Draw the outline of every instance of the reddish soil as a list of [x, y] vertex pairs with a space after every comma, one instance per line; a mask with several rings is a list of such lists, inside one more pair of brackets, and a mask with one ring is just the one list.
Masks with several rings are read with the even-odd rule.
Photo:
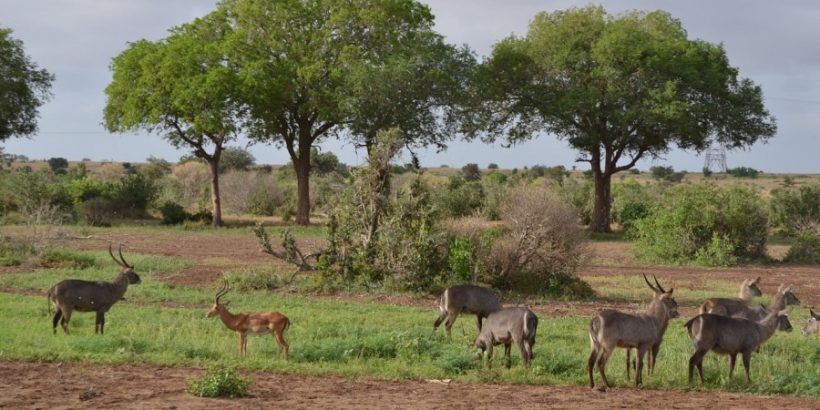
[[498, 384], [470, 384], [429, 381], [390, 381], [260, 373], [253, 373], [254, 382], [250, 388], [251, 397], [239, 399], [209, 399], [196, 397], [186, 392], [186, 379], [203, 375], [203, 369], [136, 366], [120, 366], [16, 362], [1, 361], [0, 366], [0, 408], [76, 409], [85, 408], [173, 409], [279, 408], [300, 409], [332, 408], [339, 409], [474, 409], [561, 408], [584, 409], [619, 408], [644, 408], [650, 403], [662, 403], [662, 408], [681, 409], [719, 408], [724, 409], [770, 408], [813, 409], [820, 407], [820, 399], [792, 397], [767, 397], [717, 392], [646, 390], [627, 388], [616, 388], [604, 393], [577, 386], [537, 386]]

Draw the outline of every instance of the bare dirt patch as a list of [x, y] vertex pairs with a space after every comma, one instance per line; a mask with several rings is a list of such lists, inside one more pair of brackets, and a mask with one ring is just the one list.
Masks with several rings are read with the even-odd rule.
[[627, 388], [616, 388], [604, 393], [577, 386], [542, 386], [495, 384], [437, 383], [423, 381], [391, 381], [258, 373], [253, 373], [252, 397], [239, 399], [209, 399], [196, 397], [186, 392], [186, 378], [202, 376], [204, 369], [139, 366], [86, 365], [67, 363], [39, 363], [0, 361], [0, 408], [38, 408], [61, 409], [95, 408], [168, 409], [282, 408], [297, 409], [333, 408], [338, 409], [483, 409], [550, 408], [597, 409], [606, 408], [643, 408], [649, 403], [663, 403], [664, 408], [681, 409], [719, 408], [723, 409], [772, 408], [811, 409], [820, 407], [820, 399], [813, 398], [756, 396], [718, 392], [646, 390]]

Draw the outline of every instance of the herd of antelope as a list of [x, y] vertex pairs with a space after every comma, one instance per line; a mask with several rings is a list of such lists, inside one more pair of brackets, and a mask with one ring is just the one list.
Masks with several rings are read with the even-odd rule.
[[[729, 378], [733, 373], [737, 356], [741, 354], [747, 382], [751, 382], [749, 375], [751, 355], [778, 330], [791, 332], [786, 306], [800, 303], [790, 287], [780, 285], [770, 307], [753, 306], [753, 297], [762, 296], [758, 279], [744, 280], [737, 298], [714, 298], [706, 300], [699, 309], [699, 314], [684, 324], [696, 351], [689, 360], [688, 379], [692, 385], [695, 368], [703, 385], [703, 357], [710, 351], [729, 356]], [[679, 316], [677, 303], [672, 296], [674, 289], [665, 290], [653, 274], [654, 285], [644, 274], [643, 279], [654, 294], [645, 311], [629, 313], [611, 309], [601, 310], [591, 319], [588, 330], [591, 350], [587, 365], [590, 387], [595, 388], [594, 370], [596, 364], [602, 380], [602, 391], [610, 387], [604, 368], [615, 348], [626, 348], [626, 374], [634, 367], [636, 387], [642, 384], [643, 363], [646, 356], [648, 373], [653, 373], [662, 341], [670, 320]], [[440, 315], [433, 324], [436, 330], [444, 321], [448, 337], [456, 318], [463, 313], [476, 315], [478, 332], [474, 345], [492, 361], [494, 346], [504, 344], [507, 367], [511, 366], [511, 347], [513, 343], [518, 347], [525, 368], [532, 360], [539, 318], [527, 307], [518, 306], [504, 307], [498, 295], [488, 289], [473, 285], [457, 285], [446, 289], [439, 298]], [[51, 327], [56, 335], [58, 321], [66, 335], [72, 312], [96, 312], [95, 333], [104, 334], [104, 315], [117, 301], [122, 300], [129, 284], [140, 284], [140, 277], [125, 260], [120, 246], [118, 260], [109, 245], [109, 254], [121, 268], [113, 282], [74, 280], [63, 280], [47, 291], [49, 313], [53, 303], [56, 310]], [[271, 334], [279, 347], [279, 354], [287, 361], [289, 345], [283, 337], [290, 324], [289, 318], [278, 312], [232, 314], [227, 310], [228, 303], [220, 300], [231, 288], [226, 280], [223, 287], [216, 293], [207, 317], [218, 316], [227, 328], [238, 333], [240, 338], [240, 355], [246, 355], [247, 336]], [[810, 309], [810, 316], [803, 330], [803, 335], [820, 334], [820, 316]], [[631, 349], [636, 349], [635, 361], [630, 362]]]

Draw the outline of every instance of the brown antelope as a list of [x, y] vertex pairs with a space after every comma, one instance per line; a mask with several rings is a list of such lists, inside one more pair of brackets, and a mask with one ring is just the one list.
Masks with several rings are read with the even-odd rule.
[[[761, 306], [754, 307], [745, 301], [738, 299], [715, 298], [707, 300], [700, 308], [700, 314], [707, 313], [745, 319], [753, 321], [759, 321], [766, 317], [771, 310], [778, 311], [785, 309], [786, 305], [799, 305], [800, 301], [792, 291], [791, 286], [785, 286], [781, 284], [778, 288], [774, 298], [773, 304], [768, 308]], [[777, 320], [778, 330], [785, 331], [790, 331], [792, 329], [787, 317], [782, 317]]]
[[84, 312], [96, 312], [95, 333], [104, 334], [104, 316], [111, 306], [121, 299], [125, 293], [129, 284], [137, 284], [141, 282], [140, 277], [135, 273], [133, 265], [127, 264], [122, 255], [122, 245], [120, 245], [119, 252], [120, 261], [115, 258], [109, 244], [109, 254], [120, 267], [120, 271], [112, 282], [98, 281], [90, 281], [71, 279], [61, 281], [48, 290], [47, 295], [49, 314], [51, 313], [51, 304], [54, 303], [56, 312], [53, 318], [53, 331], [55, 335], [58, 321], [65, 333], [69, 334], [69, 323], [73, 311]]
[[230, 289], [226, 280], [223, 287], [215, 296], [214, 303], [206, 315], [209, 317], [219, 315], [225, 326], [229, 329], [239, 333], [240, 339], [240, 353], [242, 357], [246, 355], [247, 338], [248, 334], [253, 334], [262, 335], [270, 333], [276, 341], [279, 347], [279, 354], [287, 361], [289, 345], [284, 338], [284, 333], [288, 328], [290, 324], [289, 319], [285, 316], [278, 312], [252, 313], [245, 313], [233, 314], [228, 311], [227, 307], [228, 303], [220, 303], [220, 298], [226, 294]]
[[440, 315], [434, 323], [434, 329], [437, 329], [445, 318], [447, 319], [445, 326], [448, 337], [450, 337], [452, 325], [461, 313], [468, 313], [475, 314], [477, 318], [477, 324], [479, 332], [482, 330], [482, 319], [487, 317], [494, 312], [503, 308], [499, 297], [489, 289], [473, 285], [457, 285], [446, 289], [442, 294], [439, 301]]
[[532, 350], [534, 345], [538, 323], [538, 317], [527, 307], [508, 307], [491, 313], [484, 324], [475, 342], [476, 347], [488, 352], [488, 362], [491, 363], [493, 355], [493, 345], [505, 344], [505, 356], [507, 360], [507, 367], [511, 367], [511, 344], [514, 343], [518, 346], [524, 366], [528, 367], [532, 357]]
[[811, 334], [820, 334], [820, 315], [816, 314], [811, 308], [810, 310], [810, 315], [811, 315], [803, 329], [802, 332], [805, 337]]
[[719, 354], [725, 354], [730, 356], [729, 371], [729, 378], [731, 378], [734, 370], [737, 354], [741, 353], [747, 382], [751, 383], [749, 375], [750, 360], [752, 351], [756, 350], [774, 334], [780, 317], [785, 317], [787, 313], [786, 309], [778, 311], [773, 309], [761, 320], [756, 322], [751, 320], [708, 314], [701, 314], [688, 321], [685, 325], [696, 350], [689, 360], [688, 382], [692, 385], [694, 368], [697, 368], [702, 385], [704, 384], [702, 364], [704, 355], [711, 350]]
[[655, 277], [656, 286], [652, 285], [644, 275], [647, 284], [654, 293], [653, 298], [645, 312], [634, 314], [628, 314], [608, 309], [599, 312], [590, 322], [589, 333], [591, 351], [588, 361], [588, 371], [590, 383], [590, 387], [594, 387], [593, 367], [597, 364], [603, 383], [602, 390], [608, 388], [609, 384], [605, 374], [605, 366], [610, 356], [616, 347], [637, 348], [636, 386], [642, 384], [642, 372], [644, 355], [650, 351], [649, 360], [653, 367], [655, 359], [652, 354], [658, 350], [670, 319], [678, 316], [676, 301], [672, 298], [673, 288], [668, 291], [664, 290]]

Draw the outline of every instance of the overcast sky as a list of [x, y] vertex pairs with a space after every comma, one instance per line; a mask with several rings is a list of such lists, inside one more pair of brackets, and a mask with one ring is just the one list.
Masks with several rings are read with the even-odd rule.
[[[215, 7], [214, 0], [0, 0], [0, 26], [12, 28], [14, 37], [23, 41], [28, 55], [38, 64], [56, 75], [53, 99], [40, 109], [39, 134], [30, 139], [6, 140], [5, 151], [34, 158], [64, 157], [70, 160], [89, 159], [140, 162], [152, 155], [175, 161], [185, 152], [174, 149], [157, 135], [107, 134], [101, 125], [105, 99], [103, 90], [112, 78], [108, 68], [111, 58], [124, 50], [127, 42], [144, 38], [154, 40], [165, 37], [169, 28], [205, 14]], [[810, 0], [777, 2], [744, 0], [633, 1], [601, 1], [610, 14], [632, 9], [648, 10], [665, 9], [681, 21], [691, 37], [724, 44], [731, 63], [740, 69], [741, 76], [749, 78], [762, 86], [767, 107], [778, 120], [778, 134], [766, 144], [758, 144], [745, 151], [734, 151], [727, 154], [729, 167], [749, 166], [769, 172], [818, 173], [820, 104], [820, 2]], [[525, 35], [530, 20], [536, 13], [590, 4], [586, 1], [482, 0], [427, 0], [436, 18], [436, 28], [451, 43], [469, 45], [480, 58], [488, 54], [493, 44], [510, 34]], [[473, 161], [484, 167], [491, 162], [507, 168], [538, 164], [573, 166], [576, 155], [565, 143], [546, 135], [509, 149], [480, 143], [453, 142], [446, 152], [424, 151], [420, 158], [423, 166], [449, 165], [456, 167]], [[674, 151], [662, 161], [638, 163], [641, 170], [657, 164], [671, 165], [680, 170], [700, 171], [704, 160], [695, 153]], [[258, 145], [249, 147], [259, 163], [281, 164], [288, 161], [287, 153], [272, 146]], [[346, 163], [359, 164], [364, 157], [351, 146], [334, 140], [321, 143], [322, 149], [334, 152]]]

